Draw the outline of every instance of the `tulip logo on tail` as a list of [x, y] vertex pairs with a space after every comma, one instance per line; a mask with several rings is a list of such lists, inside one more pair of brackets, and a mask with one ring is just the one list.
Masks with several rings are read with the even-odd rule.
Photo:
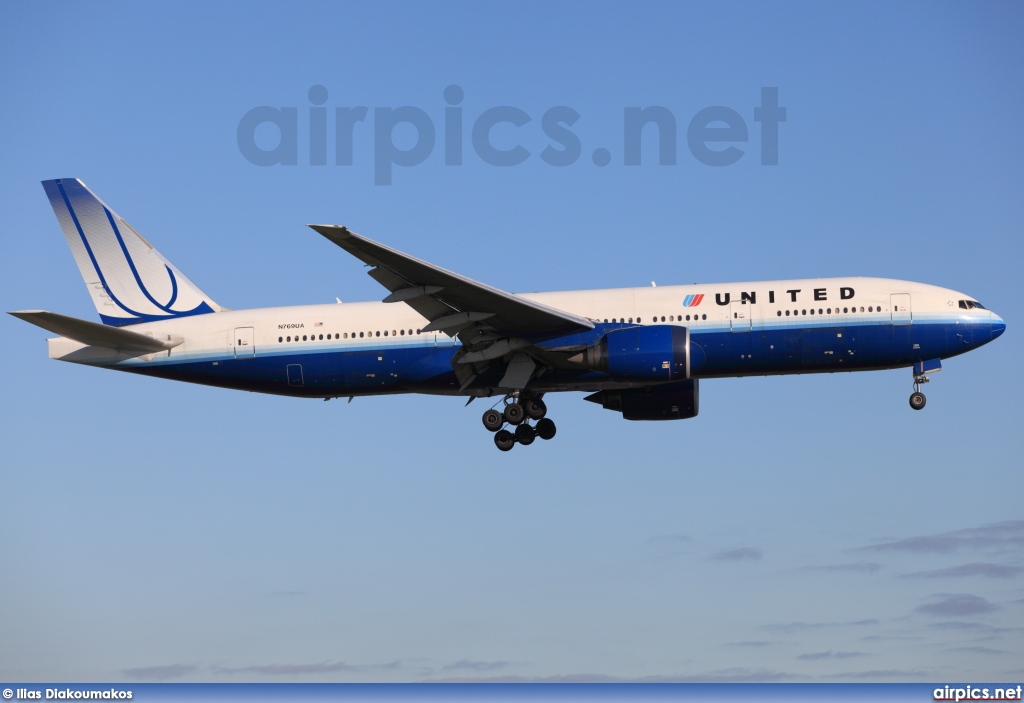
[[697, 295], [689, 295], [685, 296], [683, 303], [684, 307], [698, 307], [704, 298], [704, 294], [699, 294]]

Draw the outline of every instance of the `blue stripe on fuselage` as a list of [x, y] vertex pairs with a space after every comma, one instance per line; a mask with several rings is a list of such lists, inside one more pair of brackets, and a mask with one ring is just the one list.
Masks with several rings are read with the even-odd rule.
[[[322, 346], [311, 344], [296, 347], [283, 343], [257, 347], [255, 358], [234, 359], [232, 355], [203, 353], [156, 355], [154, 361], [130, 360], [116, 365], [118, 369], [177, 380], [266, 393], [313, 397], [410, 392], [456, 393], [460, 385], [451, 370], [451, 359], [458, 347], [408, 344], [374, 348], [369, 343]], [[706, 361], [695, 377], [701, 378], [729, 376], [846, 371], [907, 367], [920, 360], [951, 357], [981, 346], [992, 339], [992, 321], [943, 318], [943, 322], [917, 322], [911, 325], [897, 325], [864, 319], [852, 324], [835, 325], [835, 320], [823, 319], [820, 323], [785, 326], [772, 319], [746, 332], [729, 332], [727, 322], [712, 329], [691, 328], [691, 341], [703, 348]], [[568, 383], [597, 387], [609, 379], [599, 372], [550, 370], [536, 382], [538, 390], [555, 390]], [[610, 330], [631, 325], [599, 324], [594, 330], [545, 343], [547, 347], [594, 343]], [[302, 364], [303, 386], [289, 386], [286, 370], [288, 364]]]

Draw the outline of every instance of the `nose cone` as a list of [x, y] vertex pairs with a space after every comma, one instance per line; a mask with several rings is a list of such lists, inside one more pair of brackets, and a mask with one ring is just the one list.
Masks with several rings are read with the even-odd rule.
[[1002, 318], [998, 316], [994, 316], [991, 329], [991, 339], [995, 339], [1001, 335], [1005, 331], [1006, 325]]

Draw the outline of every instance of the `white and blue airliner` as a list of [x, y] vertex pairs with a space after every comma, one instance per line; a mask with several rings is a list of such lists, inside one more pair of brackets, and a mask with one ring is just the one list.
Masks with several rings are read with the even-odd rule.
[[367, 273], [389, 291], [383, 301], [234, 310], [218, 305], [78, 179], [55, 179], [42, 183], [98, 312], [101, 324], [40, 310], [10, 313], [60, 336], [48, 340], [49, 358], [147, 375], [240, 390], [322, 399], [398, 393], [420, 393], [501, 399], [483, 414], [483, 423], [501, 451], [556, 435], [542, 397], [551, 392], [584, 391], [588, 399], [631, 420], [687, 419], [698, 415], [698, 380], [707, 378], [912, 368], [912, 409], [926, 406], [920, 387], [945, 359], [977, 348], [1003, 334], [1005, 321], [966, 294], [922, 283], [862, 277], [792, 280], [516, 294], [507, 293], [384, 246], [337, 225], [311, 225], [312, 229], [371, 268]]

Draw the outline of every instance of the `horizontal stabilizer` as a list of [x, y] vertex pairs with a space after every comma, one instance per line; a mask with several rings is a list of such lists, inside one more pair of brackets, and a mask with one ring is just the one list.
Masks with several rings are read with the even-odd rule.
[[16, 311], [9, 314], [49, 331], [90, 346], [107, 348], [122, 352], [132, 352], [153, 353], [167, 350], [179, 345], [185, 340], [181, 337], [173, 337], [166, 334], [166, 339], [159, 339], [120, 328], [105, 325], [46, 311]]

